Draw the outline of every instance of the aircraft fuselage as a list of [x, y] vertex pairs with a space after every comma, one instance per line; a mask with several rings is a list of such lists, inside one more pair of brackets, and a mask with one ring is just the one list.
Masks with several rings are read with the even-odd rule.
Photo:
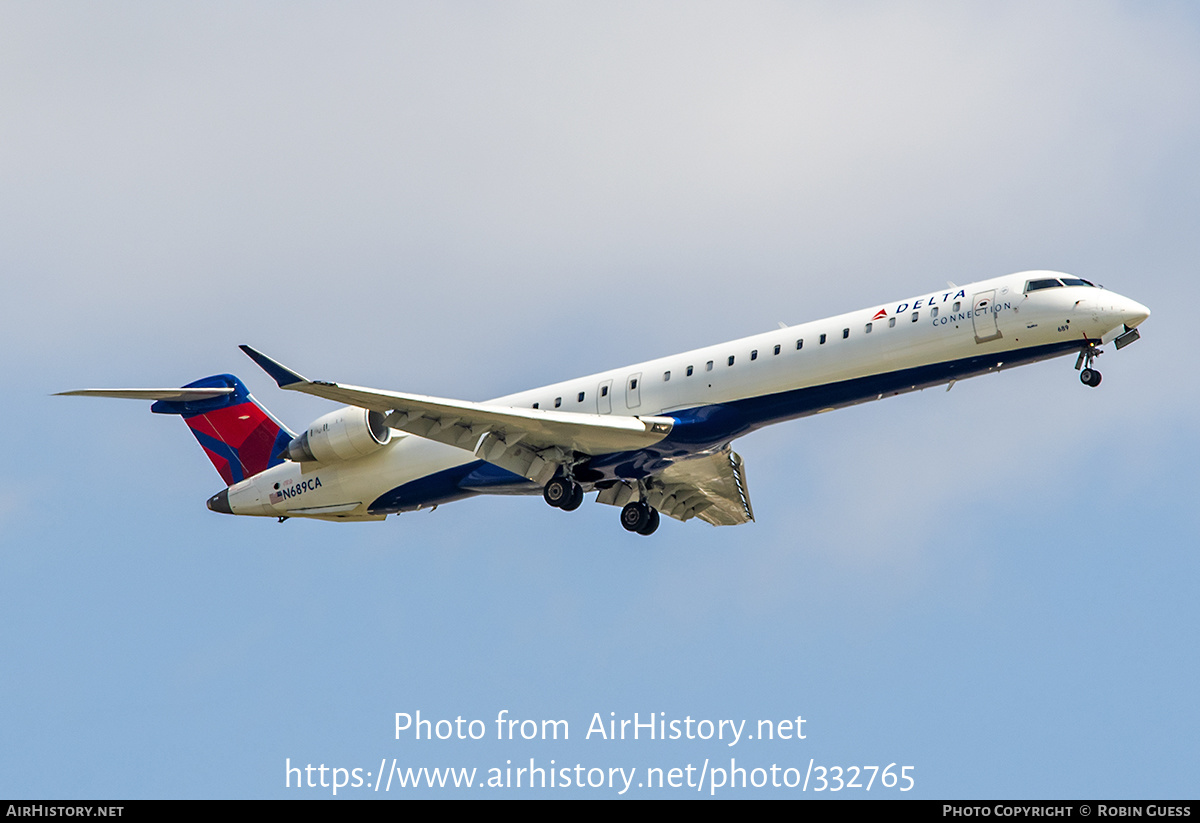
[[[1055, 272], [1026, 272], [961, 286], [952, 286], [893, 302], [569, 380], [487, 401], [488, 406], [633, 417], [660, 416], [674, 420], [669, 434], [650, 447], [586, 456], [571, 466], [574, 479], [588, 488], [605, 488], [615, 483], [637, 484], [676, 463], [719, 451], [735, 438], [764, 426], [1063, 355], [1085, 353], [1089, 364], [1097, 345], [1128, 334], [1150, 314], [1142, 304]], [[401, 432], [379, 450], [355, 460], [325, 464], [285, 462], [229, 487], [227, 500], [231, 513], [282, 517], [300, 515], [361, 519], [426, 508], [483, 493], [529, 494], [542, 492], [542, 485], [477, 457], [472, 450]], [[1029, 286], [1054, 280], [1058, 285]]]

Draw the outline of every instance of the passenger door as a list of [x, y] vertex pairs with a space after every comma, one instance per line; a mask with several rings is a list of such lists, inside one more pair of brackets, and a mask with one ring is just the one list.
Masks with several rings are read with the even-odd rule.
[[998, 327], [998, 314], [994, 311], [995, 289], [976, 294], [973, 299], [972, 319], [976, 342], [980, 343], [987, 342], [1003, 337]]

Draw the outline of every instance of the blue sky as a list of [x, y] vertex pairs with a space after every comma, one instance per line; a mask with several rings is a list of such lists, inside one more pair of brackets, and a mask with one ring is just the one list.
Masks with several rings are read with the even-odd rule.
[[[1200, 181], [1200, 19], [1184, 4], [570, 4], [12, 4], [0, 16], [0, 275], [4, 283], [5, 471], [0, 476], [0, 794], [35, 797], [326, 797], [331, 789], [286, 789], [285, 762], [377, 771], [381, 760], [416, 767], [575, 767], [779, 767], [911, 765], [920, 797], [1195, 797], [1197, 634], [1196, 383], [1189, 378]], [[176, 385], [229, 370], [294, 429], [330, 409], [329, 403], [281, 393], [235, 346], [249, 342], [311, 376], [467, 400], [497, 395], [960, 283], [1036, 267], [1072, 271], [1149, 305], [1142, 342], [1099, 360], [1104, 386], [1086, 390], [1065, 359], [771, 428], [738, 441], [758, 522], [734, 529], [668, 522], [649, 540], [623, 533], [612, 508], [589, 503], [568, 515], [531, 499], [482, 498], [372, 524], [279, 523], [214, 515], [203, 503], [222, 483], [182, 424], [131, 402], [52, 398], [51, 392], [94, 386]], [[804, 741], [585, 740], [593, 714], [714, 720], [806, 719]], [[486, 721], [482, 741], [394, 739], [395, 713]], [[496, 741], [494, 719], [502, 709], [515, 718], [568, 720], [570, 741]], [[608, 787], [538, 791], [538, 796], [615, 796]], [[633, 796], [687, 796], [695, 789], [631, 789]]]

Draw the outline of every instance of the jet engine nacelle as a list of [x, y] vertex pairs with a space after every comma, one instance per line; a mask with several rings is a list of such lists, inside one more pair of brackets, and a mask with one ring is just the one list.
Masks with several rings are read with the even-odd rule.
[[286, 453], [287, 458], [295, 462], [317, 462], [326, 463], [357, 459], [370, 454], [386, 445], [391, 440], [391, 429], [385, 425], [383, 413], [355, 407], [346, 407], [320, 417], [309, 426], [307, 430], [289, 443]]

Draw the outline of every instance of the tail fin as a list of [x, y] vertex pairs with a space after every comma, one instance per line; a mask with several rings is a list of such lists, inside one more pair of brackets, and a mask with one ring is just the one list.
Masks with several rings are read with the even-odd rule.
[[228, 486], [259, 473], [282, 462], [282, 454], [294, 435], [255, 400], [241, 381], [233, 375], [225, 374], [207, 377], [189, 384], [183, 389], [227, 389], [226, 393], [202, 399], [160, 399], [152, 405], [151, 412], [181, 415], [217, 470]]

